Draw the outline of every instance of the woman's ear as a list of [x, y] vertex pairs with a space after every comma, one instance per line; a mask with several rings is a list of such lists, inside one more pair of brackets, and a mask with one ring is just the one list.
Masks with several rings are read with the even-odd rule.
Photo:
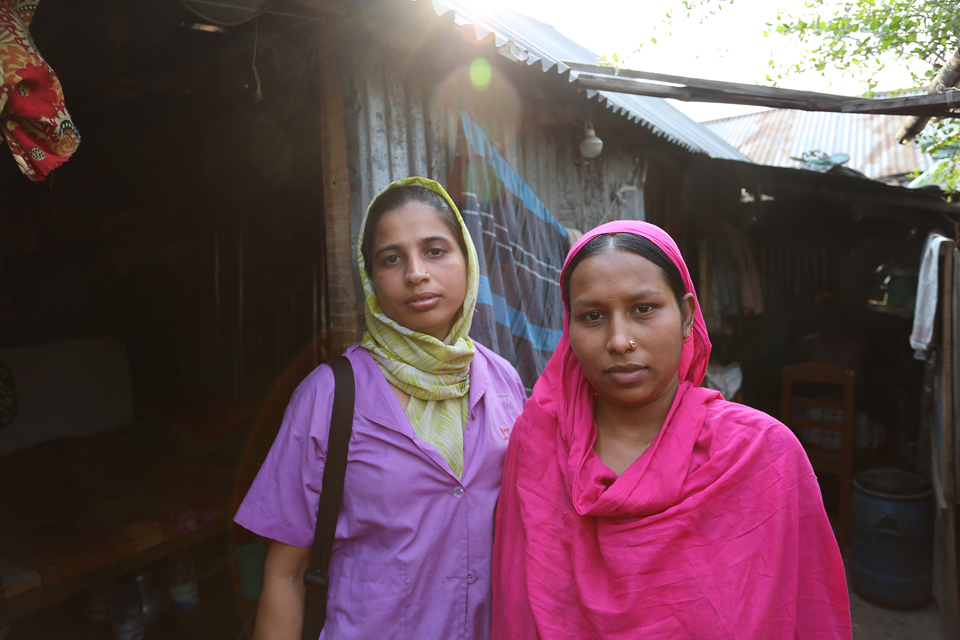
[[693, 293], [688, 293], [683, 296], [683, 306], [681, 310], [683, 333], [685, 339], [689, 338], [691, 334], [693, 323], [695, 318], [697, 303]]

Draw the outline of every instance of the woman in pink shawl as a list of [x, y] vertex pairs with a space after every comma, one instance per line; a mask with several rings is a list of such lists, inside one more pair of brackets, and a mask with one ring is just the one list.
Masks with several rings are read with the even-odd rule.
[[762, 412], [724, 400], [718, 392], [701, 387], [711, 347], [690, 276], [675, 243], [664, 231], [645, 222], [609, 222], [585, 235], [571, 250], [561, 278], [567, 312], [563, 336], [515, 427], [509, 444], [497, 514], [494, 556], [493, 639], [745, 639], [754, 640], [850, 638], [852, 632], [843, 563], [823, 507], [816, 477], [800, 444], [786, 426]]

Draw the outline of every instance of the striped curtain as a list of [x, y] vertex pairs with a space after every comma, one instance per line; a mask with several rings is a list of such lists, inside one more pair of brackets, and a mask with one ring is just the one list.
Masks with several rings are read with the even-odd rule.
[[559, 283], [560, 272], [569, 247], [567, 232], [492, 144], [479, 125], [464, 111], [461, 115], [462, 136], [460, 166], [461, 210], [477, 249], [480, 272], [480, 285], [475, 315], [470, 335], [512, 363], [519, 373], [528, 394], [551, 356], [562, 334], [564, 310]]

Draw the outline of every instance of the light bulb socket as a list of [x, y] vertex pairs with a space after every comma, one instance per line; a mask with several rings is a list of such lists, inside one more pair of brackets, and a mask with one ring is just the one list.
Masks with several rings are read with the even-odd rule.
[[581, 155], [586, 158], [592, 158], [596, 157], [602, 152], [603, 142], [596, 134], [592, 122], [588, 121], [585, 124], [585, 135], [583, 139], [580, 143], [579, 148]]

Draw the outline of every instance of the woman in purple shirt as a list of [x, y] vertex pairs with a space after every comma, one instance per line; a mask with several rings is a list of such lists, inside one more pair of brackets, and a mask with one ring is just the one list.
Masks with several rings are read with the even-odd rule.
[[[503, 455], [513, 425], [526, 399], [517, 372], [504, 360], [468, 337], [479, 286], [478, 260], [470, 236], [453, 201], [438, 183], [420, 177], [394, 181], [373, 200], [361, 226], [358, 259], [366, 300], [364, 339], [346, 351], [355, 375], [356, 401], [343, 498], [332, 555], [326, 625], [320, 638], [431, 639], [485, 639], [490, 637], [492, 521], [500, 486]], [[321, 365], [302, 382], [290, 400], [280, 432], [235, 518], [239, 524], [270, 540], [254, 640], [300, 639], [304, 615], [302, 575], [309, 562], [333, 403], [333, 375], [329, 365]]]

